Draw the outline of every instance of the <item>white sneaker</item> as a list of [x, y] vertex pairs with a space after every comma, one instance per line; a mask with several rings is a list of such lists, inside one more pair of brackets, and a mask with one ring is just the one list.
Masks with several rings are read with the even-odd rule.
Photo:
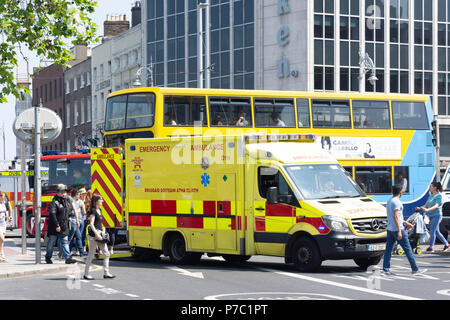
[[423, 274], [428, 270], [426, 269], [420, 269], [416, 271], [412, 271], [412, 275], [419, 275]]
[[392, 273], [392, 272], [388, 270], [389, 271], [383, 271], [385, 270], [381, 271], [381, 274], [385, 276], [395, 276], [398, 274]]

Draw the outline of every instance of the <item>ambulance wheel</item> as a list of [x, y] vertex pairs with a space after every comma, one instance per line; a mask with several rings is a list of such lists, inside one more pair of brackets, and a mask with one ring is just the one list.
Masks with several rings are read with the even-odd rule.
[[384, 255], [379, 255], [379, 256], [367, 258], [357, 258], [353, 259], [354, 261], [361, 269], [366, 270], [371, 266], [373, 265], [377, 265], [381, 260], [383, 256]]
[[251, 256], [247, 255], [222, 255], [222, 256], [227, 262], [232, 263], [245, 262], [251, 258]]
[[187, 264], [192, 263], [197, 261], [201, 258], [201, 254], [197, 253], [190, 253], [186, 251], [186, 245], [184, 239], [180, 234], [175, 234], [177, 235], [172, 236], [170, 240], [169, 247], [169, 257], [171, 262], [175, 264]]
[[314, 240], [306, 237], [302, 237], [295, 240], [292, 249], [292, 256], [295, 266], [299, 271], [304, 272], [311, 272], [316, 270], [320, 268], [322, 261], [320, 251]]

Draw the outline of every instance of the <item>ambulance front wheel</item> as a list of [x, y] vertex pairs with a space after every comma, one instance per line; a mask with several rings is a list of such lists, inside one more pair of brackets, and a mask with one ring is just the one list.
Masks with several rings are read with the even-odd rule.
[[315, 241], [306, 237], [302, 237], [297, 239], [293, 245], [292, 249], [292, 253], [293, 261], [296, 267], [299, 271], [306, 272], [311, 272], [316, 270], [320, 268], [322, 261], [320, 251]]

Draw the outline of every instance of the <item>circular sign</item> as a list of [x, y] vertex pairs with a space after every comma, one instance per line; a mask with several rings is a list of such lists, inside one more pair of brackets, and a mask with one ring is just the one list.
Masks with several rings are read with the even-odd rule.
[[61, 119], [54, 111], [47, 108], [38, 107], [34, 107], [25, 110], [16, 117], [13, 124], [13, 131], [17, 138], [26, 143], [34, 143], [35, 125], [35, 111], [39, 112], [39, 126], [41, 133], [41, 142], [46, 143], [50, 142], [57, 138], [61, 132], [62, 128], [62, 123]]

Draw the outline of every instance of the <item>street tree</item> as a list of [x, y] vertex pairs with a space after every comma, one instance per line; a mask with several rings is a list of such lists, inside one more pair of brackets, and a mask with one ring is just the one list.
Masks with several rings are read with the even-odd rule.
[[70, 47], [79, 44], [88, 44], [98, 41], [96, 34], [97, 28], [90, 15], [94, 12], [97, 2], [93, 0], [0, 0], [0, 33], [2, 40], [0, 47], [0, 102], [7, 102], [6, 96], [12, 94], [17, 98], [23, 98], [25, 92], [29, 95], [29, 90], [20, 85], [17, 85], [14, 76], [14, 68], [18, 66], [18, 59], [20, 55], [26, 62], [28, 52], [60, 65], [64, 68], [69, 66], [68, 62], [73, 59], [70, 53]]

